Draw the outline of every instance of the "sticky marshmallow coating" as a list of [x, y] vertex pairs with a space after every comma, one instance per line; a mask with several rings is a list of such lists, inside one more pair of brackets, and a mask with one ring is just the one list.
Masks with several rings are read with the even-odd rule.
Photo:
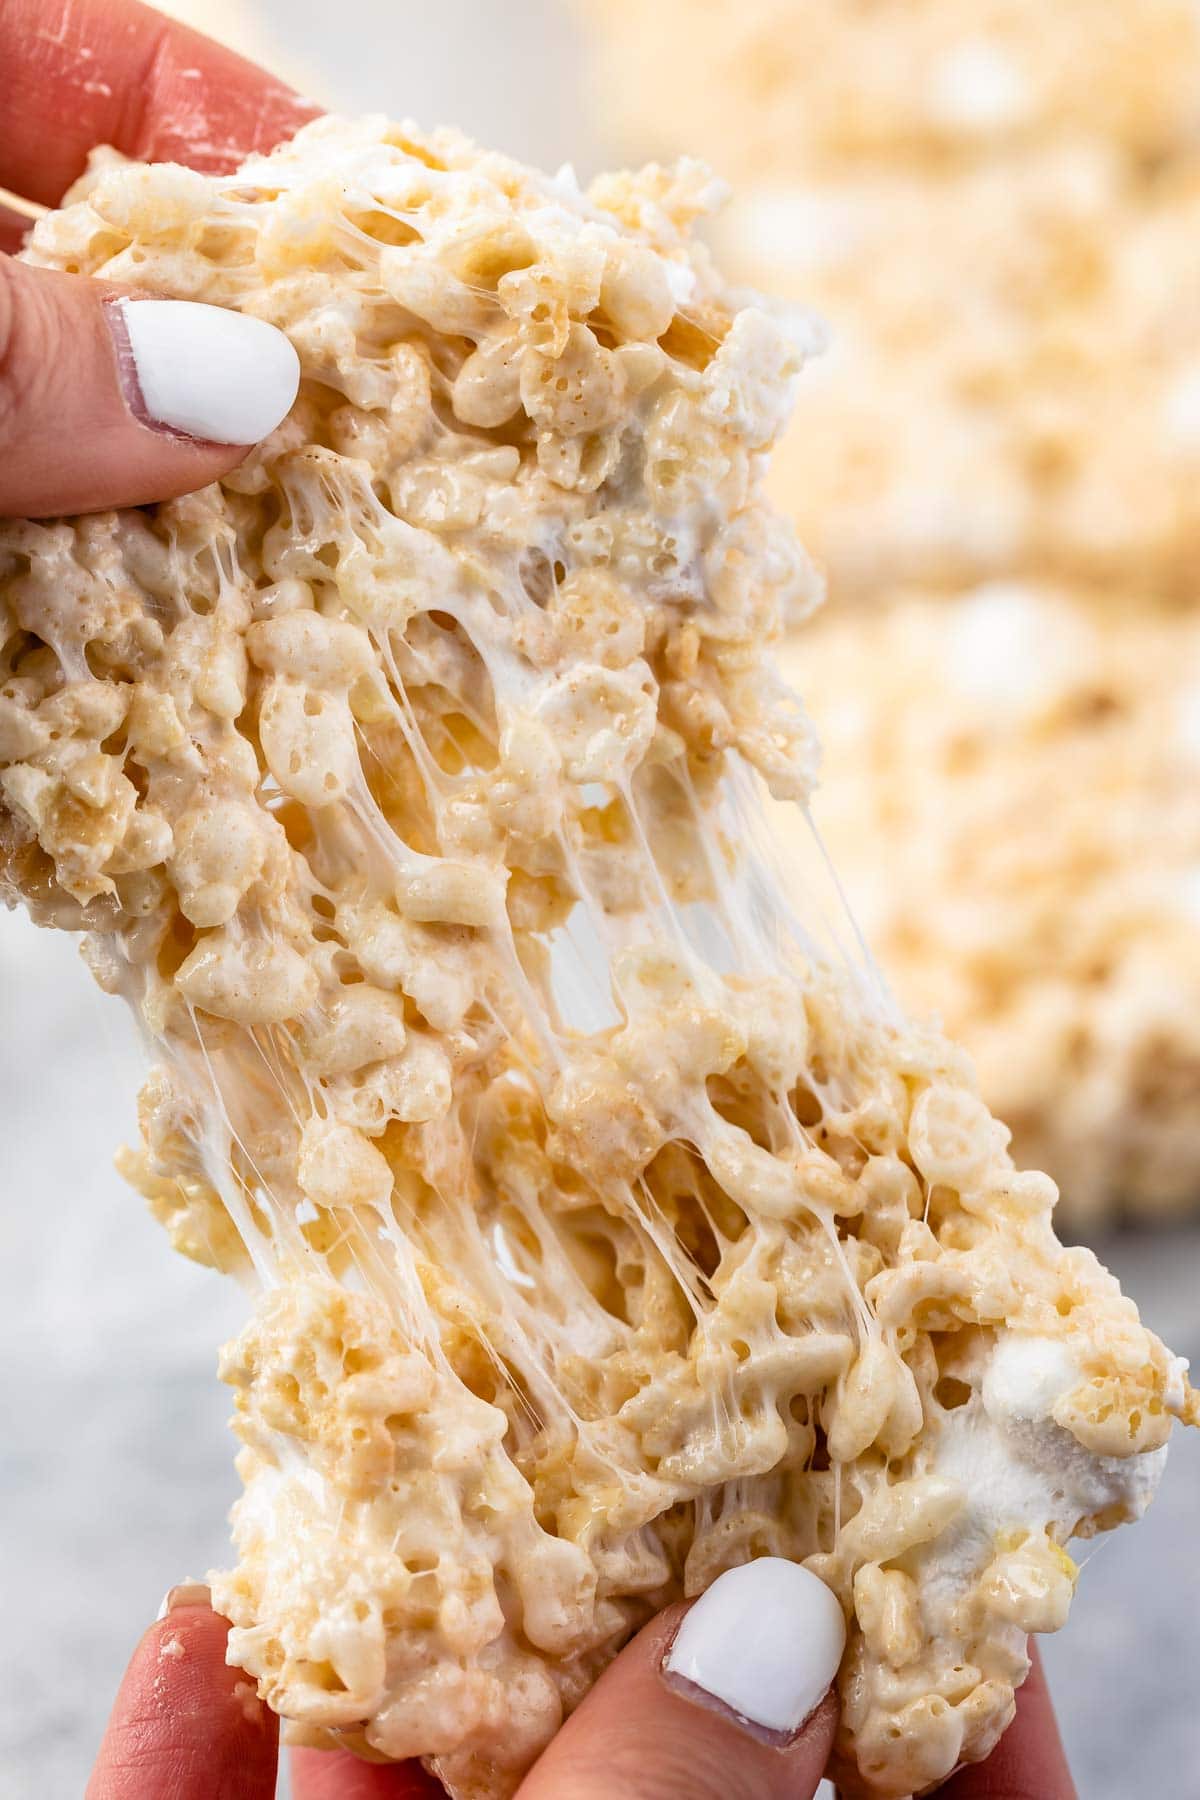
[[[986, 584], [952, 601], [911, 593], [871, 612], [867, 659], [859, 615], [827, 616], [783, 654], [784, 671], [821, 670], [811, 707], [828, 759], [814, 814], [869, 941], [876, 947], [903, 1003], [920, 1016], [933, 1015], [972, 1053], [986, 1099], [1011, 1126], [1016, 1160], [1045, 1168], [1058, 1181], [1072, 1229], [1092, 1229], [1124, 1211], [1164, 1218], [1193, 1207], [1200, 1188], [1200, 977], [1200, 827], [1194, 799], [1200, 767], [1200, 621], [1146, 598], [1121, 605], [1084, 591], [1010, 582]], [[780, 829], [801, 836], [791, 813], [779, 808]]]
[[[121, 515], [0, 527], [0, 854], [6, 891], [41, 922], [80, 932], [96, 980], [132, 1002], [161, 1060], [142, 1093], [142, 1143], [123, 1163], [180, 1249], [246, 1280], [255, 1314], [222, 1358], [240, 1440], [235, 1569], [212, 1579], [235, 1659], [300, 1740], [428, 1761], [459, 1799], [505, 1797], [607, 1660], [654, 1609], [763, 1551], [807, 1562], [838, 1594], [849, 1624], [837, 1776], [845, 1792], [904, 1795], [987, 1753], [1011, 1716], [1029, 1631], [1061, 1624], [1074, 1580], [1064, 1539], [1138, 1515], [1153, 1487], [1173, 1417], [1197, 1412], [1183, 1373], [1092, 1256], [1057, 1244], [1049, 1179], [1016, 1171], [960, 1053], [898, 1017], [868, 961], [825, 948], [776, 872], [759, 791], [804, 807], [816, 767], [808, 719], [772, 667], [781, 621], [816, 598], [808, 564], [760, 495], [765, 458], [786, 414], [800, 355], [766, 312], [725, 289], [692, 231], [712, 188], [695, 165], [599, 180], [587, 195], [442, 133], [327, 119], [224, 179], [100, 158], [64, 210], [38, 223], [30, 259], [269, 318], [297, 345], [305, 376], [293, 414], [233, 475], [189, 498]], [[1028, 1341], [1064, 1378], [1004, 1409]], [[958, 1445], [967, 1423], [1010, 1484], [984, 1493]]]

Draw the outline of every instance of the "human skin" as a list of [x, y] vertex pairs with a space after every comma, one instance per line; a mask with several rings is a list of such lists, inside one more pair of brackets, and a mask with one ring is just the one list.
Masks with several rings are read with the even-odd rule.
[[[679, 1693], [662, 1677], [662, 1659], [686, 1607], [676, 1606], [653, 1619], [610, 1666], [525, 1779], [516, 1800], [809, 1800], [821, 1778], [836, 1722], [835, 1702], [828, 1695], [789, 1744], [779, 1749], [749, 1735], [732, 1715]], [[176, 1607], [144, 1633], [123, 1679], [85, 1800], [271, 1800], [275, 1793], [278, 1723], [241, 1672], [224, 1663], [226, 1624], [204, 1604]], [[987, 1763], [962, 1771], [939, 1789], [936, 1800], [1076, 1800], [1045, 1679], [1035, 1651], [1030, 1675], [1018, 1694], [1016, 1719]], [[370, 1765], [344, 1752], [296, 1750], [291, 1765], [293, 1800], [436, 1800], [444, 1789], [416, 1764]]]
[[[234, 166], [247, 151], [271, 148], [320, 110], [222, 47], [132, 1], [0, 0], [0, 187], [36, 207], [55, 205], [84, 168], [91, 147], [108, 143], [135, 158], [184, 161], [211, 172]], [[249, 444], [209, 442], [150, 423], [131, 400], [106, 302], [116, 295], [107, 285], [23, 265], [0, 253], [0, 515], [48, 517], [173, 498], [225, 475], [243, 459]], [[17, 251], [29, 219], [0, 204], [0, 252]]]

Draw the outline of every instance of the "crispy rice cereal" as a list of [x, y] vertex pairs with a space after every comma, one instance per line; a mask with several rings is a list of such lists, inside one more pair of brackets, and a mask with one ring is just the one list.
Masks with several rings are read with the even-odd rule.
[[759, 495], [764, 458], [787, 410], [799, 353], [768, 315], [726, 292], [691, 232], [710, 190], [696, 166], [599, 180], [586, 196], [444, 133], [325, 119], [227, 179], [99, 159], [66, 208], [38, 224], [31, 260], [243, 309], [288, 331], [306, 375], [294, 413], [231, 477], [189, 498], [121, 515], [0, 527], [0, 854], [6, 891], [42, 922], [81, 932], [92, 973], [135, 1006], [160, 1059], [142, 1094], [143, 1143], [123, 1163], [180, 1249], [246, 1280], [255, 1313], [221, 1360], [241, 1439], [236, 1568], [212, 1578], [235, 1658], [300, 1739], [430, 1762], [457, 1796], [505, 1796], [619, 1644], [661, 1604], [762, 1551], [805, 1560], [841, 1598], [849, 1623], [837, 1775], [848, 1794], [905, 1795], [986, 1754], [1011, 1717], [1029, 1632], [1062, 1624], [1077, 1576], [1064, 1542], [1140, 1515], [1157, 1482], [1173, 1417], [1197, 1418], [1187, 1378], [1090, 1253], [1057, 1244], [1050, 1179], [1018, 1172], [959, 1052], [895, 1014], [869, 966], [818, 948], [761, 848], [760, 788], [803, 807], [815, 769], [810, 727], [770, 662], [782, 615], [815, 597], [808, 565]]
[[[1194, 1207], [1200, 1168], [1200, 812], [1200, 621], [1144, 600], [1126, 612], [1079, 592], [995, 582], [954, 603], [909, 594], [871, 615], [864, 658], [864, 621], [852, 615], [821, 621], [783, 656], [784, 671], [821, 670], [811, 704], [829, 762], [813, 810], [864, 930], [906, 1005], [939, 1018], [973, 1052], [983, 1093], [1013, 1129], [1017, 1160], [1046, 1168], [1067, 1190], [1072, 1227], [1087, 1227], [1126, 1207], [1148, 1216]], [[791, 814], [779, 809], [783, 827], [798, 836]]]

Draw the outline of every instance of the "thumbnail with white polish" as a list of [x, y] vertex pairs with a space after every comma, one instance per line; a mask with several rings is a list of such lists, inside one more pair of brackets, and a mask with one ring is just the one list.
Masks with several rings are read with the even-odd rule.
[[816, 1707], [832, 1683], [844, 1649], [846, 1633], [842, 1610], [834, 1594], [821, 1580], [800, 1565], [776, 1557], [764, 1557], [722, 1574], [687, 1613], [664, 1662], [665, 1672], [696, 1685], [757, 1726], [781, 1732], [795, 1731]]
[[298, 390], [300, 371], [298, 355], [285, 335], [267, 322], [221, 307], [186, 301], [126, 299], [117, 303], [139, 392], [140, 410], [147, 422], [211, 442], [227, 444], [253, 444], [271, 432], [289, 412]]

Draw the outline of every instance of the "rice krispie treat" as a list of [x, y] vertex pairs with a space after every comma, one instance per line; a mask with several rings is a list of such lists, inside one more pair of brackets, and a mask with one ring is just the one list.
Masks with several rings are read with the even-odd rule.
[[226, 178], [99, 158], [66, 207], [36, 227], [33, 261], [259, 315], [288, 332], [305, 372], [294, 412], [230, 477], [186, 499], [118, 515], [0, 526], [0, 863], [5, 891], [42, 923], [79, 932], [92, 974], [135, 1008], [158, 1062], [142, 1093], [142, 1143], [123, 1162], [179, 1249], [244, 1281], [253, 1316], [222, 1357], [241, 1444], [235, 1568], [213, 1576], [214, 1604], [233, 1621], [229, 1650], [298, 1739], [427, 1760], [460, 1799], [505, 1796], [607, 1660], [651, 1611], [764, 1551], [803, 1561], [837, 1594], [849, 1624], [836, 1773], [845, 1793], [904, 1796], [987, 1754], [1012, 1716], [1029, 1633], [1063, 1623], [1077, 1576], [1066, 1541], [1139, 1516], [1159, 1477], [1173, 1420], [1198, 1417], [1186, 1375], [1091, 1254], [1056, 1241], [1051, 1180], [1016, 1168], [965, 1059], [938, 1032], [906, 1024], [865, 958], [836, 950], [776, 869], [760, 794], [804, 808], [816, 768], [807, 716], [774, 672], [774, 640], [817, 591], [803, 554], [760, 495], [765, 459], [787, 411], [804, 344], [724, 286], [693, 233], [712, 186], [694, 164], [599, 180], [586, 194], [441, 132], [327, 118]]

